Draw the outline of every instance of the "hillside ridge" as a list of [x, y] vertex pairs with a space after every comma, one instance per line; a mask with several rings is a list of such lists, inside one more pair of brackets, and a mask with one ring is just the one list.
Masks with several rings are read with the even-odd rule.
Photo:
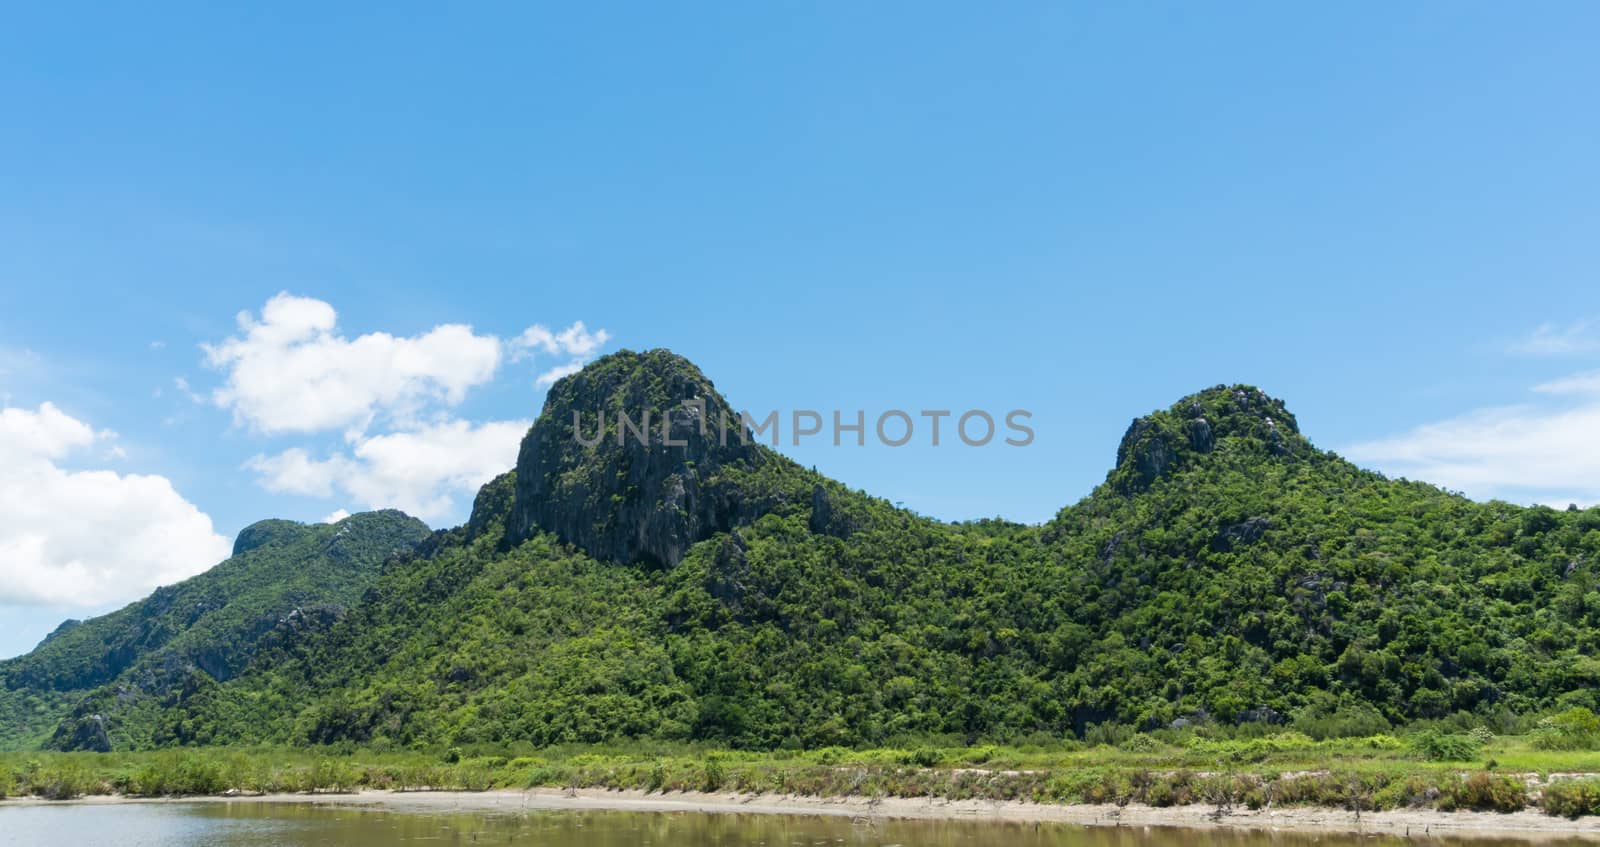
[[[238, 675], [199, 674], [126, 721], [119, 743], [141, 746], [256, 743], [438, 745], [683, 740], [762, 748], [1080, 736], [1099, 724], [1147, 728], [1182, 722], [1275, 723], [1376, 731], [1465, 712], [1486, 720], [1573, 705], [1600, 709], [1600, 512], [1474, 502], [1422, 483], [1388, 479], [1314, 447], [1284, 403], [1250, 385], [1216, 385], [1132, 420], [1103, 484], [1040, 526], [990, 520], [947, 523], [920, 516], [810, 471], [763, 445], [703, 438], [697, 416], [732, 408], [698, 368], [666, 350], [605, 356], [555, 384], [522, 444], [516, 467], [482, 487], [465, 526], [428, 535], [415, 551], [393, 560], [347, 612], [262, 650]], [[598, 411], [662, 409], [672, 447], [573, 431], [598, 425]]]
[[286, 627], [303, 627], [315, 619], [332, 619], [357, 600], [391, 555], [413, 549], [430, 531], [422, 522], [394, 510], [352, 515], [332, 525], [314, 525], [282, 520], [260, 521], [239, 532], [230, 558], [187, 580], [161, 588], [117, 611], [83, 621], [67, 621], [29, 653], [0, 662], [0, 718], [0, 739], [15, 745], [22, 737], [49, 735], [54, 746], [106, 748], [117, 729], [117, 715], [161, 694], [197, 672], [225, 681], [243, 671], [267, 637]]

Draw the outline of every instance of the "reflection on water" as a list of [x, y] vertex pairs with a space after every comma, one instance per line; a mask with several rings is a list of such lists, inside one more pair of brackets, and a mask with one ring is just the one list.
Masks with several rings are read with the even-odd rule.
[[[662, 812], [595, 812], [551, 811], [459, 813], [404, 812], [312, 804], [276, 804], [242, 802], [0, 807], [0, 845], [66, 845], [73, 847], [308, 847], [323, 845], [528, 845], [571, 847], [1181, 847], [1350, 847], [1417, 843], [1403, 839], [1334, 835], [1275, 834], [1237, 830], [1194, 830], [961, 821], [851, 820], [847, 818]], [[1527, 842], [1472, 840], [1472, 847], [1523, 846]]]

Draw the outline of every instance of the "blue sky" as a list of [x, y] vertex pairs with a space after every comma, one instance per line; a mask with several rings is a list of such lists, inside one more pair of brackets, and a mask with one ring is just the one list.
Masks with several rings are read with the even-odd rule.
[[0, 656], [25, 651], [63, 618], [107, 610], [205, 565], [243, 525], [267, 516], [317, 520], [337, 511], [411, 503], [436, 527], [461, 521], [478, 477], [513, 462], [515, 434], [543, 402], [539, 375], [612, 349], [668, 347], [691, 357], [740, 408], [1032, 410], [1037, 438], [1028, 448], [785, 448], [833, 476], [936, 517], [1044, 520], [1101, 480], [1130, 418], [1216, 382], [1251, 382], [1286, 400], [1313, 441], [1385, 470], [1521, 502], [1600, 502], [1600, 210], [1599, 9], [1591, 4], [900, 4], [476, 5], [465, 15], [431, 3], [364, 11], [285, 3], [247, 12], [210, 4], [12, 9], [0, 43], [0, 502]]

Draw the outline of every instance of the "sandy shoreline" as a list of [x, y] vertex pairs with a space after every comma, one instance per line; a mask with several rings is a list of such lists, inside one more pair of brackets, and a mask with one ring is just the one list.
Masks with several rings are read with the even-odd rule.
[[1256, 811], [1241, 808], [1220, 817], [1211, 806], [1168, 807], [1040, 804], [1020, 801], [950, 801], [937, 798], [825, 798], [787, 795], [674, 792], [665, 794], [626, 790], [534, 790], [403, 792], [367, 791], [345, 794], [277, 794], [254, 796], [171, 798], [90, 797], [64, 802], [14, 798], [0, 803], [0, 809], [10, 805], [153, 803], [306, 803], [375, 808], [405, 812], [509, 812], [529, 810], [607, 810], [800, 815], [976, 821], [1043, 822], [1106, 826], [1164, 826], [1310, 832], [1341, 832], [1421, 836], [1556, 838], [1583, 837], [1600, 841], [1600, 818], [1568, 819], [1548, 816], [1534, 809], [1511, 813], [1399, 810], [1356, 814], [1342, 810], [1298, 807]]

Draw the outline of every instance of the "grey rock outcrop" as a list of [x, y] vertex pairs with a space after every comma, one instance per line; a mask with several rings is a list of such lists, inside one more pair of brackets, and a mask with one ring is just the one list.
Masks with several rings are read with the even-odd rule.
[[595, 557], [611, 561], [669, 567], [678, 564], [692, 544], [759, 516], [770, 505], [741, 492], [735, 477], [763, 463], [780, 459], [752, 441], [739, 416], [693, 363], [666, 350], [624, 351], [604, 357], [553, 385], [542, 412], [522, 442], [515, 475], [515, 500], [507, 536], [514, 544], [543, 529]]
[[1158, 479], [1218, 449], [1225, 441], [1234, 444], [1235, 448], [1278, 457], [1293, 457], [1309, 452], [1310, 445], [1299, 432], [1295, 419], [1282, 402], [1251, 386], [1218, 386], [1182, 399], [1168, 409], [1137, 418], [1130, 425], [1119, 444], [1116, 467], [1107, 478], [1115, 488], [1126, 493], [1146, 489]]

